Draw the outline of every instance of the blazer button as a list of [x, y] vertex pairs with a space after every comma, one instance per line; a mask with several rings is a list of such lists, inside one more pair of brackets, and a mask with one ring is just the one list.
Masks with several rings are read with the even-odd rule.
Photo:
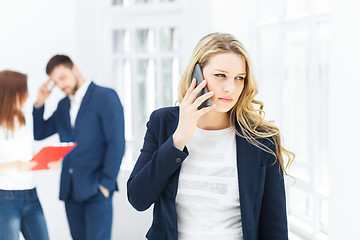
[[73, 169], [71, 168], [69, 168], [69, 173], [72, 174], [73, 173]]
[[180, 163], [181, 162], [181, 158], [176, 158], [175, 161], [176, 163]]

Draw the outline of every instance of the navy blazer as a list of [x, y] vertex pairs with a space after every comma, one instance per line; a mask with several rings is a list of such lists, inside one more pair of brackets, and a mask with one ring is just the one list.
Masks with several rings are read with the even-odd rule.
[[[139, 157], [129, 178], [127, 185], [128, 198], [133, 207], [139, 211], [147, 210], [154, 203], [152, 226], [145, 236], [151, 240], [177, 240], [177, 219], [175, 205], [175, 199], [177, 194], [179, 174], [182, 163], [188, 155], [187, 149], [181, 151], [174, 147], [172, 140], [172, 135], [176, 129], [178, 123], [179, 113], [179, 107], [171, 107], [157, 110], [153, 112], [147, 125], [147, 130], [144, 140], [144, 144]], [[259, 239], [274, 240], [283, 240], [288, 239], [285, 192], [283, 174], [278, 161], [270, 154], [252, 145], [244, 138], [236, 136], [237, 160], [238, 179], [243, 235], [244, 240], [255, 240]], [[260, 140], [274, 150], [274, 145], [267, 139]], [[238, 125], [236, 130], [241, 131]]]
[[123, 109], [117, 93], [111, 89], [98, 86], [92, 82], [89, 86], [84, 96], [76, 118], [75, 127], [71, 127], [69, 111], [70, 105], [70, 100], [67, 96], [59, 102], [56, 110], [48, 120], [43, 120], [44, 106], [33, 109], [34, 133], [35, 140], [41, 140], [58, 132], [61, 142], [76, 142], [77, 146], [64, 158], [63, 162], [60, 185], [60, 199], [65, 201], [71, 196], [74, 200], [81, 201], [85, 200], [97, 193], [100, 184], [110, 191], [118, 190], [116, 181], [123, 155], [125, 150], [124, 123]]

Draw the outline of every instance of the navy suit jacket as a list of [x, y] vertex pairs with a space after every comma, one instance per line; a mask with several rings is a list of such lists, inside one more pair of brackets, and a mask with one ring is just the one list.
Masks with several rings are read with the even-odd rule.
[[71, 126], [69, 113], [70, 101], [68, 97], [63, 98], [59, 103], [56, 110], [48, 120], [43, 120], [44, 106], [33, 109], [34, 133], [35, 140], [41, 140], [58, 132], [61, 142], [76, 142], [77, 146], [64, 158], [63, 162], [60, 185], [60, 199], [65, 201], [70, 197], [77, 201], [82, 201], [87, 199], [97, 193], [100, 184], [110, 191], [118, 190], [116, 181], [125, 148], [123, 108], [118, 96], [114, 90], [98, 86], [92, 82], [89, 86], [84, 96], [76, 118], [74, 127]]
[[[147, 130], [144, 140], [144, 144], [140, 155], [127, 183], [128, 198], [133, 207], [139, 211], [147, 210], [154, 203], [152, 224], [146, 236], [149, 240], [177, 240], [177, 220], [175, 202], [178, 186], [178, 182], [181, 165], [188, 155], [187, 150], [181, 151], [174, 147], [172, 140], [172, 135], [176, 129], [178, 123], [179, 113], [179, 107], [157, 109], [153, 112], [147, 125]], [[236, 136], [238, 181], [239, 187], [240, 205], [244, 240], [255, 240], [259, 239], [274, 240], [283, 240], [288, 239], [286, 207], [283, 173], [278, 162], [272, 155], [252, 145], [242, 137]], [[261, 139], [262, 142], [274, 150], [274, 145], [267, 139]], [[236, 130], [241, 131], [238, 125]]]

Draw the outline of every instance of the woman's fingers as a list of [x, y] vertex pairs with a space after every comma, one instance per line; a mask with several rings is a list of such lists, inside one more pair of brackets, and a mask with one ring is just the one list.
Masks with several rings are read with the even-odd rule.
[[184, 97], [183, 100], [187, 101], [188, 98], [191, 92], [192, 92], [196, 85], [196, 80], [197, 79], [193, 78], [189, 88]]
[[208, 99], [211, 98], [214, 93], [215, 92], [211, 91], [209, 92], [204, 94], [197, 98], [196, 99], [193, 104], [195, 104], [193, 105], [197, 108], [204, 102]]
[[203, 107], [203, 108], [199, 110], [199, 112], [201, 116], [209, 112], [214, 109], [216, 105], [214, 104], [212, 105], [211, 105], [207, 107]]
[[192, 104], [194, 102], [198, 95], [201, 91], [206, 85], [206, 81], [204, 79], [197, 87], [196, 84], [196, 79], [194, 78], [189, 88], [184, 97], [183, 101], [187, 103]]
[[[183, 100], [182, 103], [183, 106], [192, 106], [192, 109], [198, 110], [198, 107], [205, 101], [210, 98], [214, 94], [213, 91], [208, 92], [198, 97], [198, 96], [202, 89], [206, 86], [206, 82], [205, 80], [201, 82], [198, 86], [195, 87], [196, 83], [196, 79], [194, 78], [188, 90], [185, 95]], [[211, 109], [210, 107], [210, 109], [209, 112]]]
[[205, 81], [201, 82], [198, 86], [195, 87], [196, 83], [196, 79], [194, 78], [180, 105], [179, 122], [176, 130], [173, 135], [174, 146], [182, 151], [187, 142], [192, 136], [196, 128], [199, 118], [204, 114], [210, 111], [214, 108], [214, 105], [209, 107], [204, 108], [198, 111], [198, 108], [205, 100], [210, 98], [214, 94], [212, 91], [204, 94], [197, 98], [197, 97], [200, 92], [206, 85]]
[[189, 95], [188, 100], [192, 103], [194, 102], [198, 95], [201, 91], [206, 85], [206, 81], [204, 81], [206, 80], [202, 81], [199, 85], [194, 88]]

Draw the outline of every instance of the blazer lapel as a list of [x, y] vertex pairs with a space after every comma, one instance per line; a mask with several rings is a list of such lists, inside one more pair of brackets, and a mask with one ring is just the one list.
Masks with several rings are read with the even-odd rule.
[[166, 121], [167, 123], [167, 136], [168, 136], [172, 135], [175, 131], [176, 130], [179, 118], [179, 108], [177, 107], [172, 110], [168, 116]]
[[75, 127], [74, 127], [76, 130], [76, 127], [82, 117], [83, 114], [89, 103], [91, 99], [92, 94], [95, 87], [95, 84], [92, 82], [91, 82], [82, 100], [77, 116], [75, 122]]
[[[261, 150], [255, 146], [251, 144], [244, 138], [240, 136], [236, 135], [237, 161], [238, 178], [239, 190], [240, 203], [241, 215], [243, 226], [244, 232], [250, 230], [255, 226], [253, 214], [254, 214], [254, 204], [258, 182], [260, 168], [261, 162]], [[242, 133], [242, 132], [239, 126], [236, 126], [238, 132]]]
[[[171, 110], [166, 119], [166, 139], [163, 140], [167, 140], [175, 131], [177, 127], [179, 119], [179, 107], [177, 107], [172, 110]], [[175, 198], [177, 194], [178, 187], [179, 177], [181, 166], [180, 166], [176, 172], [175, 171], [173, 179], [171, 182], [172, 189], [173, 193], [173, 197]]]
[[71, 129], [72, 129], [70, 121], [70, 100], [67, 96], [64, 101], [62, 113], [60, 116], [64, 119], [62, 121], [64, 124], [65, 130], [66, 128], [68, 132], [69, 130], [69, 134], [71, 133]]

